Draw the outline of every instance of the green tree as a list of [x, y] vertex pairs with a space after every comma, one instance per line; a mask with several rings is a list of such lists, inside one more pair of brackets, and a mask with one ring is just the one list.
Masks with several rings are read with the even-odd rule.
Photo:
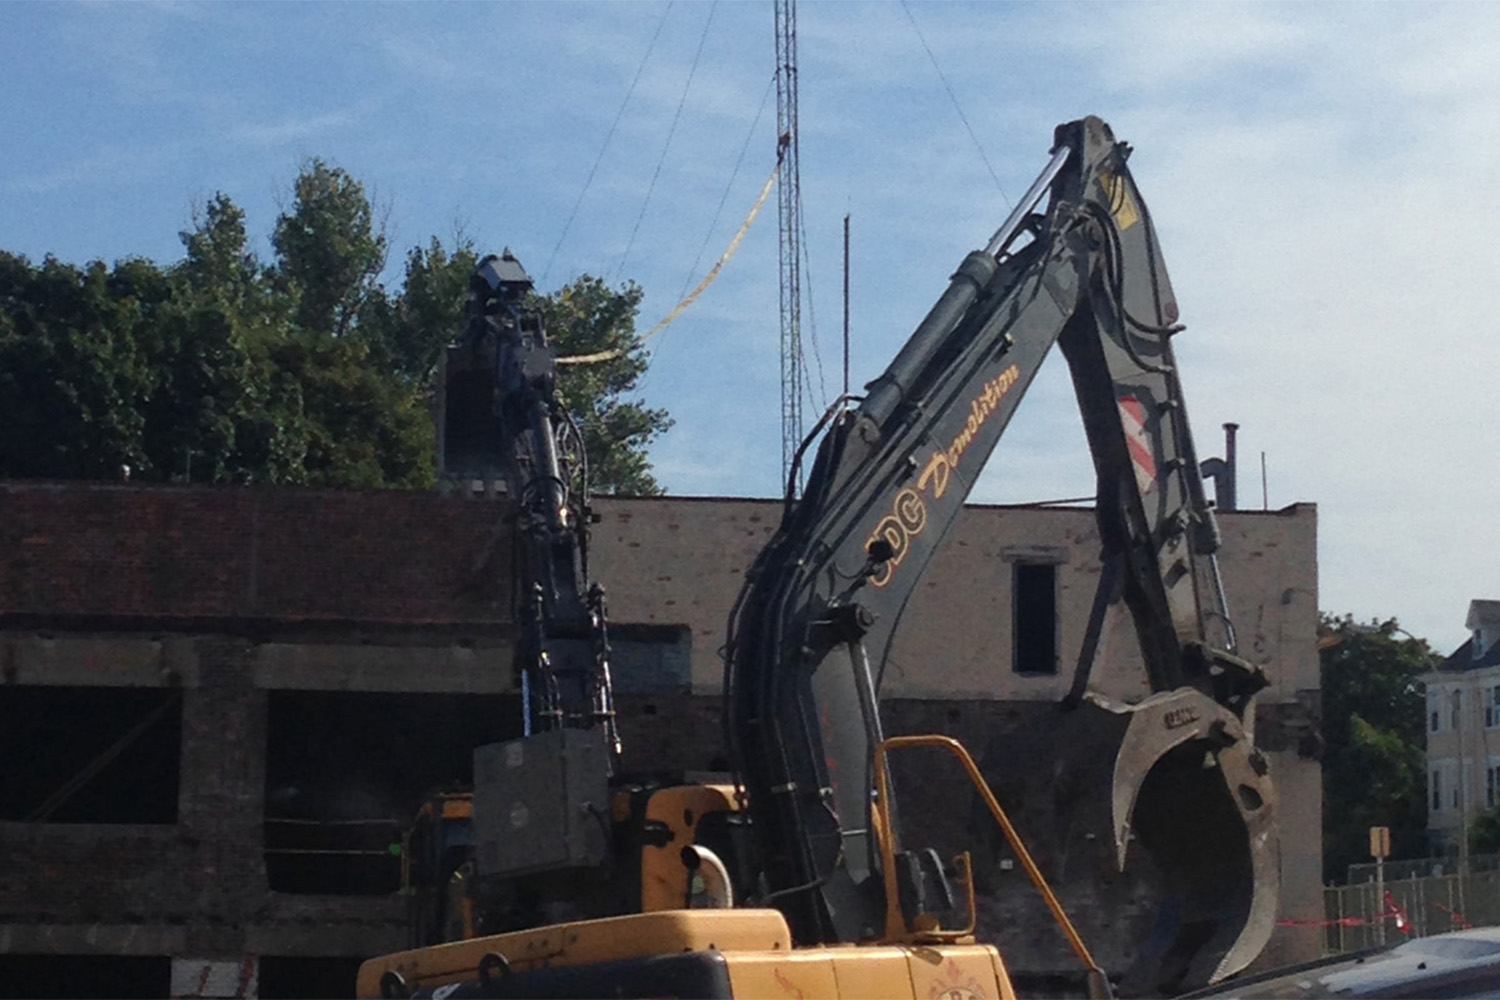
[[602, 279], [584, 275], [550, 296], [540, 297], [535, 302], [559, 357], [582, 357], [598, 354], [613, 355], [597, 363], [560, 365], [558, 392], [579, 423], [589, 461], [591, 482], [596, 492], [642, 495], [657, 495], [663, 491], [650, 472], [647, 446], [673, 424], [665, 410], [648, 408], [642, 402], [625, 398], [634, 390], [649, 361], [634, 326], [643, 291], [632, 282], [612, 292]]
[[1395, 620], [1365, 624], [1324, 614], [1320, 651], [1324, 752], [1323, 850], [1325, 879], [1343, 882], [1350, 864], [1368, 862], [1368, 828], [1387, 825], [1392, 831], [1394, 858], [1422, 857], [1426, 852], [1424, 693], [1420, 677], [1441, 661], [1424, 640], [1397, 635], [1404, 632]]
[[1500, 853], [1500, 806], [1484, 811], [1472, 821], [1469, 828], [1471, 854], [1489, 854]]
[[153, 321], [171, 292], [159, 273], [144, 261], [127, 260], [110, 269], [98, 261], [80, 269], [49, 257], [35, 268], [24, 258], [0, 252], [0, 432], [0, 460], [7, 475], [44, 478], [118, 478], [122, 466], [146, 465], [144, 403], [153, 389], [154, 373], [138, 342], [140, 329]]
[[202, 296], [219, 298], [224, 305], [243, 310], [249, 308], [262, 294], [262, 267], [248, 246], [244, 212], [236, 206], [228, 196], [219, 191], [200, 211], [194, 211], [194, 228], [178, 233], [186, 251], [185, 259], [178, 265], [178, 272], [188, 288]]
[[389, 369], [410, 386], [430, 387], [435, 377], [444, 348], [457, 337], [462, 328], [470, 278], [478, 258], [472, 246], [462, 239], [453, 250], [447, 250], [435, 236], [426, 248], [414, 246], [406, 256], [403, 286], [398, 295], [388, 296], [383, 288], [377, 288], [366, 300], [358, 326], [370, 348], [372, 361]]
[[294, 205], [277, 219], [271, 241], [277, 256], [275, 275], [284, 291], [296, 297], [295, 319], [303, 331], [341, 336], [349, 330], [386, 263], [387, 242], [383, 232], [376, 230], [372, 207], [361, 184], [340, 168], [330, 167], [320, 159], [313, 159], [305, 165], [294, 186]]
[[[342, 170], [313, 159], [294, 183], [292, 205], [274, 223], [272, 264], [261, 263], [249, 246], [244, 212], [220, 192], [195, 213], [192, 228], [181, 233], [185, 257], [166, 269], [141, 258], [76, 267], [47, 257], [40, 265], [0, 251], [0, 476], [114, 479], [127, 464], [136, 480], [306, 484], [349, 488], [431, 486], [436, 466], [431, 392], [444, 347], [459, 335], [476, 253], [462, 238], [450, 250], [435, 239], [407, 253], [402, 287], [389, 291], [378, 283], [387, 248], [362, 185]], [[561, 387], [586, 434], [598, 490], [618, 492], [660, 492], [650, 473], [645, 446], [670, 423], [663, 412], [626, 399], [647, 363], [633, 325], [641, 293], [633, 284], [612, 293], [598, 279], [584, 278], [539, 301], [563, 355], [618, 351], [601, 363], [564, 369]]]

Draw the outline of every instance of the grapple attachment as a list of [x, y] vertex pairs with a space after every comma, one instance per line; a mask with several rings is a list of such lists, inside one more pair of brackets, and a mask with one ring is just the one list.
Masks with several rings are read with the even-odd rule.
[[[1091, 694], [1070, 710], [1051, 705], [988, 746], [984, 770], [1045, 873], [1057, 884], [1064, 905], [1123, 995], [1166, 996], [1212, 983], [1243, 969], [1264, 947], [1274, 926], [1279, 875], [1278, 845], [1274, 830], [1275, 796], [1266, 763], [1239, 716], [1195, 689], [1182, 687], [1128, 706]], [[1046, 918], [1035, 904], [1011, 897], [997, 904], [1001, 945], [1006, 944], [1004, 926], [1034, 926]], [[1093, 878], [1084, 877], [1079, 867], [1093, 867]]]
[[1115, 761], [1111, 795], [1115, 852], [1120, 871], [1126, 870], [1132, 839], [1156, 860], [1165, 895], [1158, 916], [1159, 933], [1148, 940], [1125, 975], [1124, 985], [1149, 993], [1215, 982], [1246, 967], [1263, 949], [1274, 927], [1279, 876], [1278, 846], [1274, 832], [1275, 795], [1266, 761], [1237, 715], [1192, 688], [1155, 695], [1136, 706], [1099, 706], [1129, 718]]

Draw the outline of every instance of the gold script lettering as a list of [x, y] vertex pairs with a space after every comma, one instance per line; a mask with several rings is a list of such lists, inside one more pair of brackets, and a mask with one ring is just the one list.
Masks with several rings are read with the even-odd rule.
[[928, 511], [920, 493], [925, 492], [935, 499], [943, 497], [948, 489], [953, 469], [957, 468], [977, 435], [1002, 400], [1020, 379], [1019, 366], [1012, 364], [986, 383], [971, 403], [964, 425], [944, 450], [934, 450], [918, 478], [915, 489], [904, 487], [896, 494], [891, 511], [879, 521], [866, 542], [866, 549], [873, 542], [883, 539], [890, 545], [893, 555], [871, 577], [872, 586], [883, 587], [888, 583], [910, 548], [910, 540], [925, 529]]

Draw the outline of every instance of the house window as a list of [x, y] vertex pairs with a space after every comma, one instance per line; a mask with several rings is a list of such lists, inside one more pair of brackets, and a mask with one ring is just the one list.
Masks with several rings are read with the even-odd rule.
[[1457, 730], [1461, 729], [1462, 690], [1454, 690], [1452, 694], [1451, 725], [1453, 729]]
[[1432, 811], [1441, 811], [1442, 807], [1441, 788], [1441, 776], [1439, 771], [1433, 770], [1430, 775], [1431, 807]]
[[1435, 733], [1440, 731], [1441, 714], [1440, 710], [1441, 704], [1441, 691], [1437, 688], [1428, 688], [1427, 693], [1427, 705], [1429, 717], [1429, 731]]
[[1013, 618], [1014, 628], [1013, 669], [1020, 674], [1056, 674], [1058, 669], [1057, 567], [1055, 563], [1029, 563], [1019, 561], [1013, 564]]
[[1494, 808], [1497, 804], [1497, 798], [1500, 798], [1500, 766], [1490, 762], [1486, 769], [1486, 808]]
[[1486, 685], [1485, 690], [1486, 694], [1485, 723], [1486, 728], [1495, 728], [1500, 727], [1500, 684]]

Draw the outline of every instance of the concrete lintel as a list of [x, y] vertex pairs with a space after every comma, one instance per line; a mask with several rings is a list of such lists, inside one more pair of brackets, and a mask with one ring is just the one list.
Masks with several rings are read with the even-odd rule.
[[390, 924], [404, 926], [407, 918], [408, 898], [399, 894], [353, 896], [272, 892], [261, 911], [266, 919], [254, 926], [304, 925], [327, 926], [346, 923], [361, 926]]
[[360, 957], [403, 950], [408, 946], [407, 899], [399, 895], [356, 897], [272, 892], [268, 897], [259, 920], [245, 927], [245, 949], [253, 954], [287, 956], [337, 956]]
[[1037, 544], [1018, 544], [1004, 546], [1001, 551], [1001, 557], [1003, 561], [1016, 563], [1064, 565], [1071, 560], [1068, 546]]
[[70, 924], [29, 923], [25, 924], [0, 924], [0, 954], [43, 954], [168, 956], [180, 953], [186, 945], [185, 928], [180, 925], [150, 924]]
[[422, 693], [510, 693], [517, 690], [512, 669], [513, 648], [507, 643], [434, 646], [398, 646], [363, 644], [314, 644], [264, 643], [254, 649], [253, 684], [264, 689], [376, 691]]
[[83, 635], [20, 633], [0, 633], [0, 663], [5, 684], [92, 687], [190, 687], [198, 684], [196, 658], [187, 639], [128, 635]]
[[160, 849], [168, 849], [179, 841], [181, 834], [176, 824], [43, 823], [18, 821], [0, 821], [0, 843], [32, 843], [96, 845], [102, 843], [142, 840], [158, 842]]
[[304, 925], [253, 925], [246, 928], [246, 949], [254, 954], [293, 957], [344, 957], [361, 958], [405, 950], [410, 946], [409, 934], [404, 922], [390, 924], [332, 925], [311, 927]]

